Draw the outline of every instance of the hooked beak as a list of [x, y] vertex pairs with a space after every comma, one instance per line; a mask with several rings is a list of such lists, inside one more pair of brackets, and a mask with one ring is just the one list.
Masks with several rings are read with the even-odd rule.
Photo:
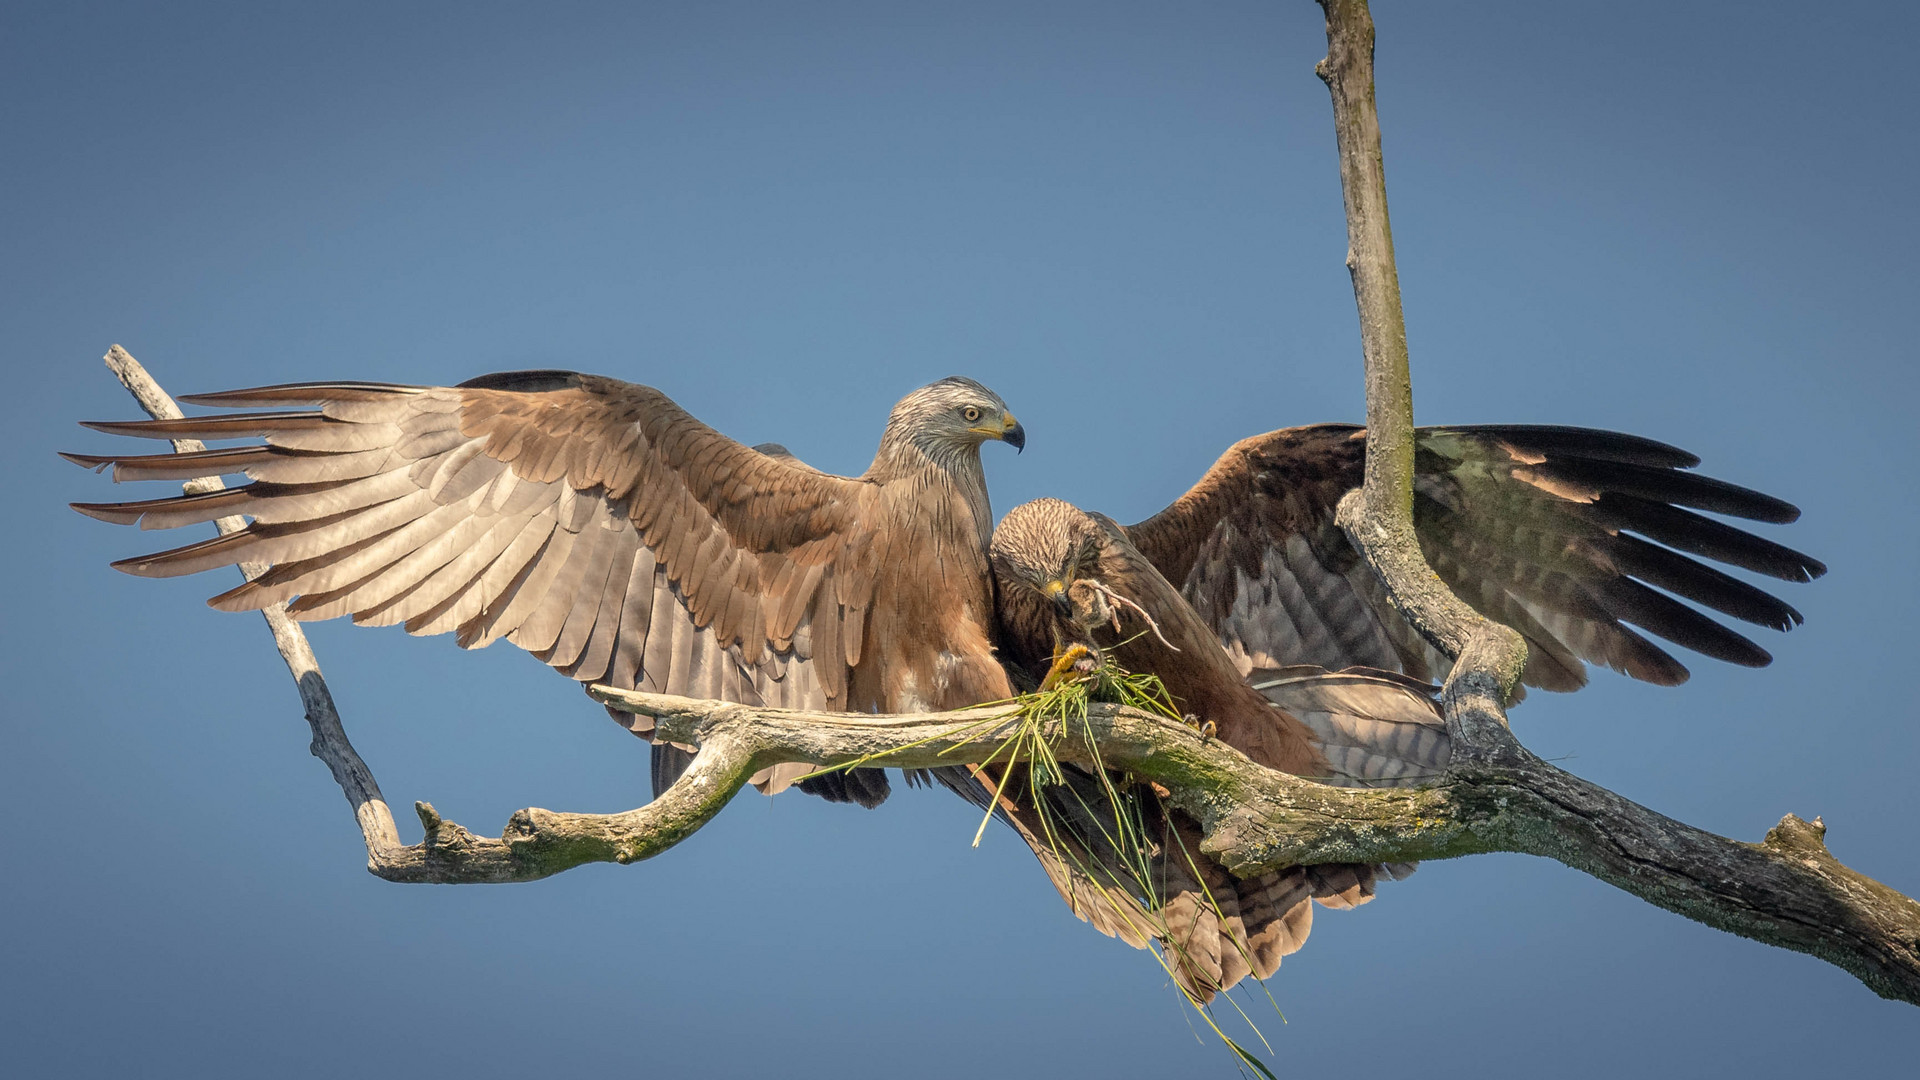
[[1003, 413], [1001, 423], [997, 428], [983, 425], [967, 429], [971, 432], [980, 436], [984, 439], [997, 439], [1013, 446], [1017, 452], [1023, 450], [1025, 441], [1024, 427], [1009, 413]]
[[1053, 605], [1057, 612], [1064, 617], [1071, 617], [1073, 613], [1073, 606], [1068, 594], [1068, 588], [1064, 581], [1057, 579], [1046, 582], [1042, 591]]

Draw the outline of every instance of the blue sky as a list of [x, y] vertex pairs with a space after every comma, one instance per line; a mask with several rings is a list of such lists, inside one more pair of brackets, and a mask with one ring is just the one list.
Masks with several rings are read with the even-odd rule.
[[[1294, 4], [67, 5], [0, 12], [0, 353], [7, 374], [8, 614], [0, 624], [0, 783], [16, 813], [0, 888], [0, 1043], [15, 1075], [322, 1076], [366, 1060], [393, 1074], [729, 1076], [1231, 1073], [1151, 960], [1074, 922], [1009, 832], [971, 850], [972, 811], [935, 793], [903, 793], [879, 813], [752, 795], [661, 859], [511, 887], [400, 887], [369, 877], [347, 807], [307, 747], [296, 698], [259, 622], [203, 607], [227, 580], [133, 580], [105, 567], [156, 540], [77, 517], [63, 504], [121, 494], [52, 455], [109, 444], [72, 422], [135, 415], [97, 358], [119, 341], [177, 392], [331, 377], [443, 383], [510, 367], [567, 366], [649, 383], [743, 441], [779, 440], [824, 469], [864, 469], [890, 403], [934, 377], [966, 373], [1000, 392], [1030, 431], [1027, 453], [985, 452], [996, 508], [1051, 494], [1134, 521], [1165, 505], [1243, 434], [1362, 414], [1357, 346], [1316, 7]], [[1717, 475], [1796, 501], [1804, 520], [1770, 534], [1829, 562], [1829, 577], [1788, 595], [1808, 616], [1762, 672], [1699, 661], [1686, 687], [1657, 690], [1604, 674], [1578, 696], [1537, 695], [1514, 714], [1523, 741], [1580, 774], [1692, 824], [1751, 841], [1786, 812], [1824, 816], [1839, 857], [1907, 893], [1920, 892], [1911, 649], [1917, 521], [1914, 345], [1915, 10], [1901, 4], [1380, 4], [1379, 92], [1420, 419], [1595, 424], [1686, 445]], [[1920, 1022], [1832, 967], [1687, 923], [1556, 864], [1515, 855], [1430, 864], [1358, 913], [1329, 913], [1268, 986], [1287, 1023], [1260, 1001], [1277, 1071], [1356, 1064], [1450, 1076], [1730, 1073], [1773, 1077], [1908, 1065]], [[611, 812], [646, 801], [645, 748], [533, 659], [330, 623], [309, 627], [350, 731], [397, 807], [419, 798], [486, 834], [522, 805]]]

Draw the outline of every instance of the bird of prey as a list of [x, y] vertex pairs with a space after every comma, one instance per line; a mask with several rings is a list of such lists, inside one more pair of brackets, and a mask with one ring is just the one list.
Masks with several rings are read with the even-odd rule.
[[[994, 531], [990, 548], [1003, 655], [1022, 682], [1045, 680], [1074, 654], [1090, 652], [1127, 670], [1156, 674], [1178, 709], [1205, 721], [1205, 730], [1260, 764], [1329, 784], [1386, 784], [1438, 776], [1451, 756], [1441, 716], [1427, 686], [1402, 676], [1356, 668], [1338, 674], [1311, 667], [1264, 674], [1272, 700], [1248, 682], [1208, 625], [1111, 520], [1055, 499], [1040, 499], [1012, 509]], [[1027, 841], [1070, 908], [1098, 929], [1140, 948], [1157, 939], [1168, 971], [1191, 999], [1203, 1003], [1248, 975], [1268, 978], [1310, 933], [1313, 905], [1349, 908], [1371, 899], [1378, 878], [1411, 874], [1411, 864], [1296, 866], [1240, 880], [1200, 851], [1200, 825], [1145, 784], [1121, 786], [1069, 765], [1064, 790], [1000, 783], [1002, 814]]]
[[[274, 410], [186, 419], [91, 424], [97, 431], [154, 438], [264, 437], [266, 444], [188, 454], [66, 456], [125, 480], [245, 473], [252, 483], [216, 493], [74, 508], [101, 520], [163, 529], [243, 513], [253, 520], [239, 532], [113, 565], [137, 576], [174, 576], [246, 561], [273, 564], [264, 576], [212, 598], [212, 607], [238, 612], [287, 600], [296, 619], [351, 616], [358, 625], [402, 625], [413, 634], [455, 633], [464, 648], [507, 639], [577, 681], [778, 707], [895, 712], [942, 710], [1010, 697], [1011, 687], [991, 645], [993, 611], [986, 548], [992, 522], [978, 448], [989, 439], [1024, 447], [1024, 431], [999, 397], [969, 378], [947, 378], [909, 394], [892, 409], [871, 467], [859, 478], [833, 476], [735, 442], [699, 422], [654, 388], [560, 370], [486, 375], [453, 388], [342, 382], [287, 385], [186, 397], [189, 403]], [[824, 797], [876, 805], [888, 795], [884, 770], [868, 769], [803, 783]], [[754, 778], [770, 794], [813, 767], [793, 762]], [[656, 745], [656, 772], [675, 772], [676, 749]], [[649, 722], [620, 713], [644, 737]]]
[[[1159, 675], [1180, 708], [1207, 719], [1222, 740], [1261, 764], [1331, 783], [1412, 783], [1443, 768], [1450, 754], [1438, 714], [1421, 680], [1445, 676], [1446, 660], [1411, 630], [1333, 519], [1339, 498], [1363, 480], [1364, 430], [1324, 424], [1251, 437], [1231, 447], [1191, 490], [1153, 518], [1127, 528], [1054, 499], [1015, 507], [996, 529], [991, 546], [1003, 656], [1033, 679], [1069, 644], [1102, 648], [1125, 668]], [[1771, 657], [1745, 637], [1650, 585], [1750, 622], [1785, 630], [1802, 619], [1775, 597], [1687, 557], [1686, 551], [1788, 581], [1808, 581], [1826, 571], [1819, 561], [1687, 509], [1787, 523], [1799, 512], [1779, 499], [1687, 472], [1699, 459], [1674, 447], [1617, 433], [1559, 427], [1424, 428], [1417, 433], [1415, 525], [1426, 558], [1452, 589], [1484, 614], [1520, 630], [1530, 649], [1524, 684], [1567, 691], [1585, 683], [1585, 662], [1600, 663], [1651, 683], [1677, 684], [1689, 674], [1681, 663], [1626, 623], [1723, 660], [1760, 667]], [[1155, 888], [1129, 888], [1128, 854], [1111, 843], [1113, 802], [1082, 776], [1049, 800], [1052, 817], [1069, 827], [1041, 829], [1040, 808], [1024, 801], [1006, 810], [1076, 914], [1137, 946], [1158, 935], [1174, 977], [1199, 1001], [1249, 973], [1264, 977], [1305, 938], [1315, 889], [1300, 868], [1241, 882], [1199, 854], [1197, 824], [1135, 789], [1160, 833], [1151, 852]], [[1353, 866], [1338, 905], [1365, 901], [1379, 873], [1401, 876], [1411, 868]]]

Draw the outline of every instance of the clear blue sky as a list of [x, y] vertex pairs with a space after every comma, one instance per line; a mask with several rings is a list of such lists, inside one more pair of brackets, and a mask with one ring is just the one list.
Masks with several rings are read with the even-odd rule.
[[[931, 378], [966, 373], [1003, 394], [1031, 433], [1024, 457], [986, 448], [997, 509], [1046, 493], [1134, 520], [1166, 504], [1240, 435], [1362, 412], [1356, 338], [1316, 7], [1297, 1], [1211, 4], [9, 5], [0, 19], [0, 348], [6, 372], [6, 619], [0, 621], [0, 784], [13, 814], [0, 888], [0, 1059], [10, 1076], [325, 1076], [366, 1060], [392, 1076], [1230, 1075], [1151, 960], [1074, 922], [1010, 833], [970, 850], [973, 814], [950, 797], [908, 791], [879, 812], [750, 795], [664, 858], [511, 887], [403, 887], [374, 880], [260, 622], [202, 606], [228, 579], [136, 580], [106, 568], [157, 539], [79, 518], [64, 503], [123, 494], [52, 455], [109, 444], [73, 421], [135, 415], [97, 358], [120, 341], [177, 392], [334, 377], [437, 383], [528, 365], [584, 368], [654, 385], [744, 441], [778, 440], [825, 469], [863, 469], [890, 403]], [[1581, 423], [1687, 445], [1718, 475], [1798, 502], [1804, 521], [1772, 534], [1831, 563], [1827, 579], [1789, 591], [1808, 618], [1759, 673], [1700, 660], [1690, 685], [1663, 691], [1604, 674], [1577, 697], [1535, 695], [1514, 717], [1523, 740], [1581, 774], [1690, 823], [1752, 841], [1785, 812], [1825, 816], [1837, 855], [1907, 893], [1920, 892], [1913, 661], [1915, 502], [1916, 9], [1907, 4], [1382, 4], [1379, 98], [1422, 420]], [[1825, 964], [1706, 930], [1545, 860], [1497, 856], [1429, 865], [1360, 912], [1327, 914], [1269, 985], [1289, 1023], [1266, 1018], [1276, 1070], [1419, 1069], [1423, 1077], [1886, 1074], [1912, 1065], [1920, 1018]], [[312, 635], [354, 737], [401, 813], [417, 797], [487, 834], [523, 805], [612, 812], [646, 801], [646, 748], [524, 654], [324, 623]]]

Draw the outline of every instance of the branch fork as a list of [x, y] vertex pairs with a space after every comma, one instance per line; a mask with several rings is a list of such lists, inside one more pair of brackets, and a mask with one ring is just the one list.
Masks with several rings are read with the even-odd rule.
[[[1741, 843], [1691, 828], [1555, 768], [1529, 753], [1508, 730], [1504, 708], [1527, 657], [1519, 634], [1484, 619], [1452, 595], [1422, 557], [1412, 527], [1413, 425], [1407, 349], [1388, 220], [1372, 74], [1373, 26], [1364, 0], [1320, 0], [1327, 16], [1328, 56], [1316, 68], [1332, 93], [1349, 230], [1349, 254], [1365, 354], [1369, 429], [1364, 486], [1341, 500], [1337, 520], [1420, 634], [1454, 661], [1441, 698], [1455, 756], [1443, 776], [1423, 787], [1374, 790], [1333, 788], [1267, 769], [1183, 724], [1117, 706], [1092, 705], [1086, 722], [1103, 763], [1154, 783], [1204, 827], [1202, 850], [1242, 878], [1296, 863], [1414, 861], [1506, 850], [1550, 857], [1694, 920], [1770, 944], [1815, 955], [1850, 972], [1879, 995], [1920, 1005], [1920, 904], [1838, 863], [1824, 845], [1825, 824], [1788, 815], [1758, 844]], [[1016, 724], [1005, 706], [899, 716], [789, 711], [591, 686], [587, 693], [612, 708], [654, 717], [656, 737], [700, 749], [674, 786], [645, 807], [605, 816], [527, 808], [512, 814], [500, 838], [480, 837], [421, 802], [414, 804], [425, 834], [420, 844], [404, 845], [373, 775], [350, 742], [301, 628], [280, 605], [262, 612], [303, 698], [315, 756], [326, 763], [354, 811], [374, 875], [396, 882], [495, 883], [536, 880], [590, 862], [636, 863], [661, 853], [701, 828], [763, 767], [788, 760], [831, 766], [857, 761], [911, 768], [978, 763], [1010, 741]], [[126, 351], [115, 345], [105, 361], [150, 416], [177, 419], [178, 407]], [[1083, 738], [1058, 740], [1058, 757], [1093, 765]], [[213, 476], [188, 482], [189, 492], [218, 490]], [[244, 526], [234, 517], [217, 522], [223, 533]], [[176, 452], [202, 448], [179, 439]], [[266, 568], [242, 566], [249, 579]]]

